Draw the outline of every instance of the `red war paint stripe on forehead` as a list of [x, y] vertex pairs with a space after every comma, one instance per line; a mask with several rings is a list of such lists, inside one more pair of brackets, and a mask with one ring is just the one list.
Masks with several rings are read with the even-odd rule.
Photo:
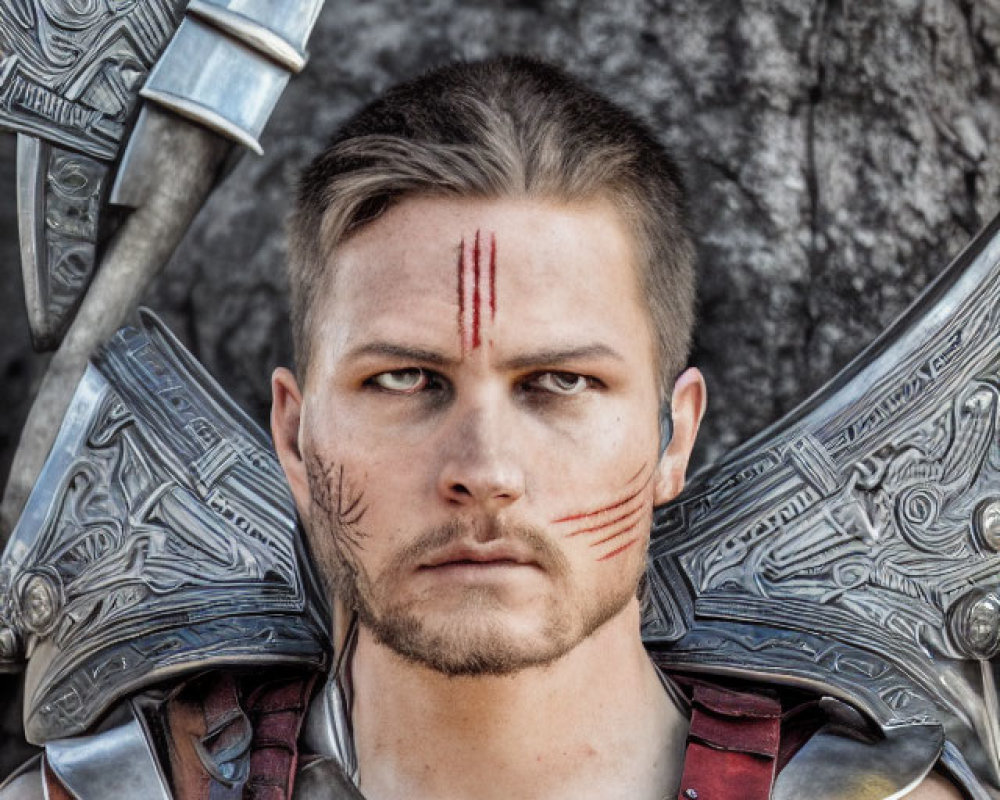
[[480, 231], [477, 229], [474, 242], [474, 271], [473, 310], [472, 341], [472, 349], [478, 348], [480, 344], [481, 304], [480, 279], [481, 271], [481, 262]]
[[464, 236], [460, 246], [460, 251], [457, 268], [458, 318], [458, 328], [460, 340], [464, 353], [465, 347], [465, 313], [464, 292], [465, 290], [464, 281], [466, 265], [465, 260], [465, 252], [466, 248]]
[[600, 562], [608, 560], [617, 556], [625, 551], [639, 540], [638, 538], [633, 538], [624, 544], [604, 555], [597, 558], [596, 560]]
[[490, 304], [490, 314], [491, 320], [495, 319], [496, 311], [496, 238], [495, 234], [491, 234], [490, 249], [489, 282]]

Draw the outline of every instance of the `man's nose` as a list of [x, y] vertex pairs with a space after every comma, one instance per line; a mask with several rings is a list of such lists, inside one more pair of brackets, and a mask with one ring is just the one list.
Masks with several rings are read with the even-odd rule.
[[496, 408], [488, 408], [484, 405], [458, 412], [462, 415], [450, 429], [437, 485], [439, 492], [449, 504], [481, 508], [494, 513], [517, 501], [525, 493], [525, 478], [514, 442], [515, 426]]

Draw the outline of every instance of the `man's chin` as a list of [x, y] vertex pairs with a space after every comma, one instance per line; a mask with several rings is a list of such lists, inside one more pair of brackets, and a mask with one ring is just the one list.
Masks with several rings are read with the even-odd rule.
[[450, 604], [433, 608], [426, 607], [389, 610], [380, 615], [372, 614], [371, 609], [359, 608], [360, 622], [371, 631], [377, 641], [408, 661], [450, 676], [506, 676], [528, 669], [547, 666], [566, 655], [624, 608], [625, 603], [611, 600], [590, 609], [589, 613], [581, 615], [577, 604], [547, 603], [538, 597], [530, 608], [510, 607], [488, 592], [457, 607]]
[[376, 640], [410, 662], [450, 676], [505, 676], [530, 668], [549, 664], [566, 654], [579, 641], [565, 632], [553, 630], [551, 622], [529, 623], [522, 615], [517, 616], [497, 610], [480, 609], [475, 615], [437, 615], [389, 614], [379, 619], [368, 618], [362, 613], [361, 621], [373, 634]]

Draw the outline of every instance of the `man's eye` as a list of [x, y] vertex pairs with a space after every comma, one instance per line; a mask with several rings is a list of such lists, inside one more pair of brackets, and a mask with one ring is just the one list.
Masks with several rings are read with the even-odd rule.
[[535, 387], [557, 395], [570, 396], [579, 394], [589, 387], [590, 382], [586, 376], [568, 372], [546, 372], [537, 376], [534, 381]]
[[413, 394], [425, 389], [429, 383], [429, 377], [425, 370], [418, 368], [409, 368], [379, 373], [368, 380], [371, 384], [384, 391], [400, 394]]

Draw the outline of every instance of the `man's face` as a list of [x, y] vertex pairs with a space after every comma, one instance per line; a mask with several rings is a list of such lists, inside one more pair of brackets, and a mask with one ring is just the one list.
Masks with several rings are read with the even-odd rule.
[[407, 657], [450, 674], [501, 674], [554, 660], [632, 603], [644, 563], [653, 506], [673, 493], [658, 462], [658, 377], [654, 368], [654, 340], [628, 232], [613, 209], [603, 202], [567, 206], [531, 200], [407, 199], [353, 237], [338, 251], [331, 288], [319, 302], [309, 379], [300, 404], [290, 375], [276, 375], [275, 438], [307, 529], [310, 546], [327, 586], [356, 608], [377, 639]]

